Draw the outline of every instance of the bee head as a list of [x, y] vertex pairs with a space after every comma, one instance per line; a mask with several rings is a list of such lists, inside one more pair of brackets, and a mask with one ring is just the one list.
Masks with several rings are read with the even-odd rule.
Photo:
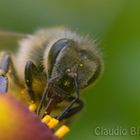
[[97, 52], [96, 48], [93, 46], [87, 41], [83, 41], [75, 40], [65, 38], [57, 41], [51, 46], [48, 57], [48, 74], [50, 78], [56, 77], [58, 75], [62, 75], [61, 79], [59, 79], [59, 86], [66, 91], [72, 91], [73, 93], [74, 87], [74, 78], [77, 77], [77, 80], [79, 88], [83, 88], [94, 82], [99, 76], [101, 72], [102, 64], [102, 62], [100, 56]]

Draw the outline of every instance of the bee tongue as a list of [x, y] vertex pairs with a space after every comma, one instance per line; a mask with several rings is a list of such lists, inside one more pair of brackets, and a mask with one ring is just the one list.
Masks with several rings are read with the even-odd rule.
[[46, 109], [47, 114], [50, 114], [53, 108], [57, 103], [57, 102], [56, 98], [49, 98]]

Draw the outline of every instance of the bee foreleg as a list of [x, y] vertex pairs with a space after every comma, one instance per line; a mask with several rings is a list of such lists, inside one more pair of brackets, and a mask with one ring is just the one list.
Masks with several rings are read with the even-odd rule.
[[15, 76], [13, 77], [15, 81], [16, 77], [17, 79], [16, 75], [12, 60], [10, 56], [10, 54], [6, 53], [5, 52], [2, 56], [2, 58], [0, 64], [0, 92], [2, 93], [6, 93], [8, 90], [8, 79], [6, 75], [8, 73], [9, 69], [10, 68], [11, 68], [11, 72], [15, 73], [11, 76]]
[[31, 100], [34, 101], [35, 100], [34, 93], [32, 85], [33, 81], [33, 74], [36, 70], [37, 72], [37, 66], [36, 68], [35, 63], [34, 65], [32, 61], [27, 61], [25, 68], [25, 73], [24, 71], [25, 77], [25, 81], [27, 88], [27, 90], [29, 94]]
[[[48, 84], [47, 82], [45, 89], [43, 93], [43, 95], [41, 99], [40, 103], [37, 110], [37, 114], [38, 116], [40, 112], [43, 105], [45, 101], [47, 96], [48, 96], [49, 92], [49, 91], [52, 87], [53, 83], [52, 85], [53, 82], [61, 77], [61, 75], [56, 75], [58, 76], [51, 78], [53, 79], [48, 80]], [[48, 112], [47, 111], [47, 113], [48, 113]]]
[[59, 120], [61, 120], [66, 117], [64, 116], [70, 111], [72, 107], [77, 101], [78, 100], [80, 100], [78, 98], [74, 98], [71, 102], [64, 110], [57, 118]]
[[81, 110], [84, 106], [84, 102], [83, 101], [79, 99], [80, 100], [76, 100], [75, 104], [76, 102], [77, 106], [70, 109], [64, 114], [62, 119], [71, 117], [73, 115], [79, 112], [80, 110], [81, 112]]
[[37, 114], [38, 116], [44, 103], [46, 99], [49, 89], [48, 88], [48, 84], [47, 84], [42, 97], [39, 105], [37, 110]]

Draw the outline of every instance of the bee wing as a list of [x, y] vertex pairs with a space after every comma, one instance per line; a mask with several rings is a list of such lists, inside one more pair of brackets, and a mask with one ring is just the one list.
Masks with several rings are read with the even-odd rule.
[[29, 37], [30, 36], [32, 35], [27, 34], [17, 33], [4, 31], [0, 31], [0, 50], [7, 50], [12, 51], [16, 50], [18, 46], [18, 42], [22, 39], [25, 39]]

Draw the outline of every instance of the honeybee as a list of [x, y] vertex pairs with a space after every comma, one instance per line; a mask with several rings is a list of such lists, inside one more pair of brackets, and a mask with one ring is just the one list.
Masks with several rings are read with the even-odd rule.
[[[75, 32], [68, 29], [64, 27], [53, 27], [55, 28], [43, 29], [36, 32], [32, 35], [28, 35], [16, 33], [4, 32], [0, 32], [0, 37], [3, 36], [12, 38], [16, 39], [19, 43], [19, 47], [17, 53], [13, 55], [13, 54], [1, 51], [0, 59], [0, 93], [17, 93], [13, 96], [15, 96], [27, 103], [30, 101], [34, 102], [37, 106], [36, 113], [41, 117], [45, 112], [48, 114], [53, 114], [59, 120], [65, 119], [70, 117], [78, 112], [82, 109], [84, 105], [82, 100], [80, 99], [79, 90], [83, 89], [94, 83], [98, 78], [101, 74], [103, 70], [103, 62], [100, 51], [92, 41], [86, 37], [82, 37]], [[61, 110], [58, 112], [54, 114], [55, 110]]]

